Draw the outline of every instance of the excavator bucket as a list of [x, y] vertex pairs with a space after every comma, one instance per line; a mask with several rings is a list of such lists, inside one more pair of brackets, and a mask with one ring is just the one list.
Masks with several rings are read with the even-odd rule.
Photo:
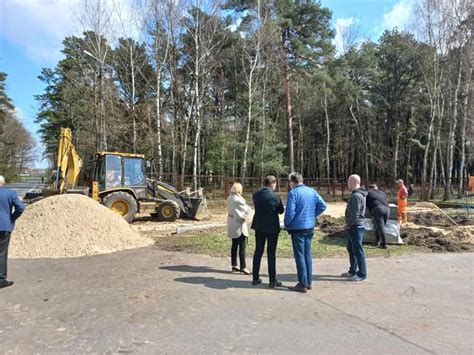
[[182, 213], [188, 218], [192, 219], [201, 220], [205, 218], [209, 215], [207, 207], [207, 201], [203, 193], [203, 189], [201, 188], [196, 191], [192, 192], [188, 189], [180, 193], [179, 194], [183, 202], [183, 206]]
[[190, 218], [198, 220], [202, 220], [209, 216], [209, 212], [207, 206], [207, 201], [204, 196], [200, 198], [193, 198], [191, 199], [192, 209], [192, 217], [190, 217]]

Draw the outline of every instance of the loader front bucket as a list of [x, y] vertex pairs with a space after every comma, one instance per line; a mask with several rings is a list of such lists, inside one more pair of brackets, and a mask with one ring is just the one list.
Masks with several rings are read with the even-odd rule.
[[198, 220], [202, 220], [207, 217], [209, 216], [209, 214], [207, 206], [207, 201], [205, 197], [201, 197], [199, 198], [192, 198], [190, 199], [191, 203], [191, 209], [189, 218], [195, 219]]

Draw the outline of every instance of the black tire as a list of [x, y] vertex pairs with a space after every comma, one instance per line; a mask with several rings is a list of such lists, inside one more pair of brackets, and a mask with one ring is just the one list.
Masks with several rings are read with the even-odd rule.
[[176, 202], [167, 200], [169, 201], [164, 201], [159, 204], [156, 209], [156, 215], [158, 219], [158, 220], [163, 221], [171, 222], [175, 221], [179, 218], [180, 214], [180, 208], [178, 204]]
[[137, 202], [133, 196], [129, 193], [123, 191], [119, 191], [108, 194], [104, 197], [102, 201], [103, 205], [109, 208], [120, 215], [128, 222], [132, 222], [138, 210], [138, 206]]

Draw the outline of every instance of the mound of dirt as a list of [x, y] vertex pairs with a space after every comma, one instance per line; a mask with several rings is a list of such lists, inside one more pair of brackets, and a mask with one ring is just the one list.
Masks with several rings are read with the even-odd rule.
[[434, 227], [420, 227], [411, 223], [402, 229], [401, 236], [406, 244], [424, 247], [436, 252], [451, 252], [472, 251], [474, 248], [474, 226], [466, 226], [454, 228], [447, 230]]
[[335, 218], [327, 215], [324, 215], [319, 218], [318, 223], [320, 229], [330, 237], [345, 238], [346, 236], [345, 221], [344, 217]]
[[[426, 211], [412, 212], [408, 211], [409, 220], [416, 224], [431, 227], [431, 226], [438, 227], [453, 227], [454, 225], [452, 221], [447, 217], [439, 212], [435, 211], [434, 212]], [[458, 225], [466, 226], [471, 225], [473, 222], [463, 215], [450, 215], [451, 219], [455, 221]]]
[[27, 206], [26, 210], [17, 222], [12, 237], [9, 249], [9, 256], [19, 258], [47, 258], [70, 257], [107, 253], [150, 245], [154, 242], [149, 238], [142, 236], [132, 229], [126, 221], [114, 212], [84, 195], [65, 194], [46, 198]]

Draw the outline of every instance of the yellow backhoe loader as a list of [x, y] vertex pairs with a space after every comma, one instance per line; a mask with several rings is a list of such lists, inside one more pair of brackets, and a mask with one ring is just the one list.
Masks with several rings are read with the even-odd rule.
[[188, 189], [180, 192], [172, 186], [160, 181], [147, 177], [146, 170], [147, 162], [144, 155], [118, 152], [96, 152], [95, 157], [94, 169], [90, 187], [82, 187], [77, 185], [82, 166], [82, 162], [72, 141], [72, 134], [70, 128], [61, 128], [61, 136], [58, 144], [57, 165], [53, 175], [53, 183], [40, 194], [27, 194], [24, 199], [33, 203], [36, 199], [55, 194], [70, 193], [77, 193], [86, 194], [98, 201], [122, 216], [130, 223], [138, 213], [147, 212], [162, 221], [173, 221], [180, 217], [199, 219], [205, 214], [207, 206], [202, 189], [192, 192]]

